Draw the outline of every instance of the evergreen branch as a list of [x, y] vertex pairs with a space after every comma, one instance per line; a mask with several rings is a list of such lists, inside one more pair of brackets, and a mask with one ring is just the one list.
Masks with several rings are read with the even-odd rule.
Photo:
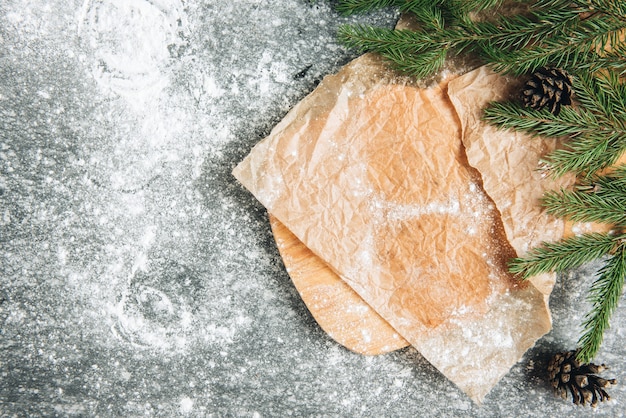
[[457, 0], [451, 2], [453, 7], [460, 9], [467, 13], [472, 12], [476, 12], [496, 8], [501, 6], [507, 0]]
[[626, 150], [626, 139], [623, 134], [613, 132], [603, 139], [589, 140], [586, 138], [578, 138], [568, 143], [568, 148], [554, 150], [548, 157], [546, 161], [554, 177], [563, 175], [568, 172], [574, 172], [585, 177], [588, 177], [597, 171], [602, 170], [615, 164]]
[[[540, 42], [525, 48], [508, 49], [502, 48], [484, 48], [482, 52], [491, 63], [495, 71], [520, 75], [533, 71], [537, 68], [551, 65], [556, 67], [573, 69], [597, 67], [597, 58], [601, 56], [597, 51], [603, 50], [606, 45], [620, 45], [619, 37], [626, 28], [626, 21], [607, 18], [604, 14], [596, 17], [581, 21], [575, 24], [570, 21], [563, 27], [568, 29], [560, 34], [555, 32], [553, 36], [547, 37]], [[626, 68], [624, 62], [613, 64], [621, 68]], [[567, 37], [566, 41], [563, 36]]]
[[[359, 39], [358, 32], [350, 33], [344, 30], [340, 36], [348, 46], [356, 45], [361, 52], [371, 51], [411, 60], [411, 55], [434, 49], [454, 49], [456, 53], [467, 51], [477, 52], [492, 65], [495, 71], [520, 75], [550, 65], [568, 69], [584, 69], [595, 71], [604, 68], [611, 68], [621, 73], [626, 73], [626, 50], [623, 39], [626, 28], [626, 16], [620, 10], [625, 6], [617, 6], [606, 0], [597, 0], [591, 4], [587, 1], [541, 0], [531, 4], [529, 14], [498, 18], [496, 22], [490, 21], [473, 22], [469, 17], [470, 12], [496, 8], [502, 4], [502, 0], [473, 0], [462, 2], [458, 0], [440, 0], [436, 1], [418, 0], [346, 0], [340, 4], [340, 10], [347, 12], [369, 10], [373, 8], [394, 5], [405, 11], [413, 12], [422, 26], [413, 42], [420, 42], [420, 46], [397, 45], [389, 34], [381, 33], [377, 44], [373, 38]], [[415, 68], [410, 64], [404, 65], [399, 61], [397, 67]], [[383, 43], [394, 51], [384, 50]]]
[[[595, 78], [586, 72], [583, 72], [575, 78], [576, 92], [576, 96], [583, 107], [596, 110], [596, 113], [603, 115], [615, 121], [614, 112], [616, 103], [610, 99], [608, 91], [611, 90], [601, 79]], [[609, 83], [614, 88], [618, 87], [612, 83], [612, 79]]]
[[[418, 74], [432, 75], [424, 71], [417, 72], [413, 69], [421, 62], [431, 62], [414, 56], [427, 51], [455, 49], [457, 53], [466, 50], [477, 49], [482, 51], [483, 55], [494, 57], [503, 49], [516, 48], [523, 48], [540, 40], [560, 32], [575, 19], [578, 19], [578, 14], [567, 9], [549, 13], [537, 13], [534, 20], [521, 16], [516, 16], [503, 20], [498, 24], [487, 22], [474, 23], [467, 21], [464, 28], [459, 22], [450, 29], [444, 29], [442, 10], [432, 7], [423, 7], [414, 12], [426, 30], [394, 30], [358, 25], [340, 27], [339, 38], [347, 47], [356, 49], [360, 52], [373, 52], [393, 58], [397, 68], [410, 68], [412, 76]], [[433, 66], [432, 69], [439, 70], [440, 66]], [[408, 61], [404, 65], [403, 60]]]
[[433, 7], [441, 4], [445, 2], [445, 0], [342, 0], [337, 6], [336, 10], [345, 15], [368, 12], [377, 9], [388, 7], [398, 7], [403, 12], [411, 11], [412, 12], [425, 8]]
[[585, 70], [589, 73], [596, 73], [605, 70], [609, 70], [615, 72], [619, 75], [623, 75], [626, 74], [626, 50], [619, 50], [604, 52], [600, 54], [594, 51], [584, 53], [584, 58], [579, 60], [577, 69], [572, 65], [569, 70], [579, 72], [581, 70]]
[[624, 209], [626, 212], [626, 165], [622, 164], [614, 168], [610, 174], [599, 176], [601, 175], [594, 176], [586, 182], [582, 182], [578, 189], [583, 190], [586, 188], [594, 193], [607, 199], [616, 199], [624, 202]]
[[623, 238], [621, 243], [613, 256], [608, 260], [603, 268], [599, 271], [599, 276], [590, 289], [590, 300], [592, 303], [592, 309], [586, 316], [583, 325], [583, 333], [578, 342], [579, 350], [577, 354], [577, 359], [583, 363], [587, 363], [593, 359], [597, 352], [602, 342], [604, 333], [609, 326], [609, 322], [610, 318], [617, 306], [623, 290], [624, 282], [626, 275], [626, 246]]
[[[562, 32], [578, 18], [578, 13], [569, 9], [556, 10], [549, 13], [537, 12], [532, 19], [525, 16], [515, 16], [501, 20], [498, 24], [487, 22], [472, 23], [469, 19], [463, 25], [460, 21], [452, 22], [449, 29], [444, 29], [441, 8], [421, 7], [413, 10], [426, 30], [413, 31], [403, 30], [388, 30], [382, 31], [366, 26], [345, 27], [340, 30], [339, 36], [346, 46], [357, 49], [361, 52], [371, 52], [397, 54], [398, 49], [404, 51], [404, 56], [409, 60], [411, 55], [427, 49], [456, 48], [458, 52], [468, 49], [479, 49], [485, 56], [497, 57], [499, 51], [515, 48], [524, 48], [541, 40]], [[394, 36], [394, 32], [413, 32], [414, 36], [398, 36]], [[420, 43], [419, 47], [414, 43]]]
[[535, 110], [523, 107], [519, 104], [511, 102], [504, 103], [498, 102], [491, 102], [484, 112], [483, 119], [499, 127], [525, 132], [535, 136], [559, 137], [564, 136], [580, 136], [584, 133], [601, 135], [605, 132], [598, 133], [597, 128], [599, 124], [594, 114], [586, 111], [577, 112], [569, 108], [562, 108], [558, 117], [546, 110]]
[[403, 3], [403, 1], [395, 0], [343, 0], [337, 5], [336, 9], [341, 13], [347, 15], [365, 12], [381, 8], [392, 6], [396, 6], [400, 3]]
[[593, 78], [589, 75], [583, 75], [579, 77], [585, 84], [584, 79], [590, 80], [594, 83], [593, 88], [595, 95], [602, 98], [604, 102], [603, 112], [609, 119], [614, 121], [626, 130], [626, 84], [622, 83], [617, 73], [613, 71], [601, 75], [597, 79]]
[[603, 193], [589, 193], [578, 191], [569, 191], [563, 190], [560, 192], [547, 192], [542, 199], [542, 203], [546, 208], [548, 213], [558, 217], [570, 219], [577, 222], [598, 222], [616, 225], [626, 225], [626, 193], [609, 193], [607, 197], [606, 189]]
[[355, 49], [361, 52], [366, 52], [387, 53], [391, 55], [406, 56], [408, 60], [408, 57], [413, 54], [417, 54], [438, 47], [445, 46], [445, 42], [439, 42], [425, 36], [421, 33], [409, 30], [397, 30], [360, 25], [345, 25], [340, 27], [338, 35], [340, 40], [347, 46]]
[[620, 0], [576, 0], [575, 3], [580, 7], [588, 7], [596, 11], [619, 18], [626, 21], [626, 3]]
[[395, 54], [391, 52], [380, 53], [383, 57], [391, 61], [398, 70], [404, 73], [414, 76], [419, 79], [425, 78], [439, 71], [444, 66], [447, 53], [446, 49], [437, 50], [437, 48], [422, 52], [418, 55], [407, 57], [401, 54]]
[[568, 8], [552, 9], [548, 12], [539, 10], [528, 16], [518, 15], [502, 18], [495, 23], [491, 22], [468, 23], [466, 30], [474, 35], [473, 41], [482, 42], [483, 54], [488, 56], [497, 54], [499, 50], [511, 50], [521, 49], [565, 32], [567, 28], [577, 22], [580, 14], [575, 10]]
[[429, 76], [440, 69], [444, 64], [448, 48], [445, 42], [435, 43], [428, 43], [421, 33], [408, 30], [396, 30], [356, 25], [358, 26], [342, 26], [339, 31], [339, 37], [345, 44], [362, 52], [369, 51], [378, 53], [393, 63], [398, 70], [422, 78]]
[[598, 81], [583, 83], [580, 93], [581, 102], [586, 106], [577, 110], [563, 107], [558, 117], [545, 110], [540, 111], [527, 108], [515, 103], [492, 103], [485, 109], [483, 119], [501, 128], [525, 132], [535, 136], [558, 137], [569, 137], [566, 148], [556, 150], [549, 154], [546, 160], [554, 176], [560, 176], [568, 172], [590, 175], [597, 171], [613, 165], [626, 150], [626, 88], [621, 85], [614, 90], [608, 89], [611, 82], [599, 77]]
[[442, 9], [434, 4], [431, 5], [418, 7], [407, 10], [413, 13], [414, 16], [421, 25], [424, 31], [440, 32], [444, 31], [445, 24], [444, 13]]
[[[561, 9], [570, 7], [575, 6], [581, 6], [579, 0], [572, 0], [574, 1], [566, 0], [537, 0], [534, 5], [534, 8], [539, 9]], [[584, 8], [587, 9], [589, 5], [583, 5]], [[582, 0], [583, 2], [586, 0]]]
[[626, 164], [621, 164], [613, 168], [610, 174], [605, 177], [608, 179], [612, 179], [612, 186], [618, 187], [622, 190], [626, 190]]
[[569, 269], [576, 268], [609, 253], [615, 246], [615, 239], [607, 234], [595, 233], [590, 234], [585, 234], [573, 237], [557, 242], [545, 242], [542, 245], [531, 250], [523, 257], [514, 258], [509, 265], [509, 271], [514, 274], [526, 279], [535, 275], [548, 272], [560, 272]]

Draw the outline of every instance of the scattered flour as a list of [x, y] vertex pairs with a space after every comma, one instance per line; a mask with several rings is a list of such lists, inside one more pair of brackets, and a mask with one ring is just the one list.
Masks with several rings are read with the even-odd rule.
[[180, 401], [180, 411], [184, 414], [188, 414], [192, 412], [194, 403], [192, 399], [188, 397], [184, 396]]

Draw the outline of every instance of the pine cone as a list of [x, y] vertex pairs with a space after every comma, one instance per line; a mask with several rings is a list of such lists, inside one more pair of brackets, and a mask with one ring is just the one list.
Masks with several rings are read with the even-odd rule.
[[607, 369], [606, 365], [582, 364], [576, 360], [576, 351], [570, 351], [568, 352], [556, 354], [549, 363], [548, 368], [548, 373], [551, 384], [557, 394], [560, 395], [563, 399], [567, 399], [567, 389], [572, 394], [573, 402], [578, 405], [584, 405], [588, 403], [594, 408], [599, 401], [609, 400], [611, 398], [604, 389], [616, 384], [616, 379], [604, 379], [596, 375]]
[[571, 104], [572, 87], [572, 80], [569, 74], [563, 70], [556, 68], [540, 68], [532, 75], [530, 80], [525, 85], [522, 92], [522, 100], [526, 106], [539, 110], [548, 108], [552, 114], [556, 115], [560, 114], [561, 106]]

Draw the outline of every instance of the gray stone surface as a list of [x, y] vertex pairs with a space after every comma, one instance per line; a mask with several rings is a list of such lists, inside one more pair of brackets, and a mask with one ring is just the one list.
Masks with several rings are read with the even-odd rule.
[[[522, 359], [488, 396], [483, 407], [476, 406], [411, 348], [378, 357], [359, 356], [337, 345], [316, 325], [290, 282], [274, 244], [265, 211], [229, 174], [233, 167], [324, 75], [334, 72], [355, 55], [336, 44], [338, 24], [358, 20], [392, 27], [397, 16], [391, 11], [348, 19], [338, 16], [327, 1], [285, 0], [2, 0], [0, 7], [0, 416], [164, 416], [343, 416], [348, 417], [471, 416], [475, 417], [586, 416], [591, 412], [553, 397], [541, 374], [552, 351], [574, 347], [582, 316], [588, 307], [583, 297], [597, 265], [560, 279], [552, 300], [555, 328]], [[619, 308], [598, 359], [614, 367], [609, 375], [625, 380], [626, 308]], [[626, 398], [623, 384], [611, 390], [614, 400], [599, 407], [592, 415], [621, 416]]]

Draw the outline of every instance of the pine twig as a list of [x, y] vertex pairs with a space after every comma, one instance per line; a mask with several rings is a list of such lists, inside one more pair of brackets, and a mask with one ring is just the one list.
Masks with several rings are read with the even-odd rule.
[[518, 103], [493, 103], [486, 108], [483, 116], [485, 120], [499, 127], [525, 132], [535, 136], [552, 137], [569, 137], [565, 148], [558, 149], [546, 156], [545, 162], [554, 178], [569, 172], [574, 172], [580, 175], [589, 175], [614, 164], [626, 149], [626, 130], [611, 125], [600, 119], [596, 114], [583, 109], [577, 111], [567, 108], [563, 108], [557, 117], [546, 110], [536, 110], [524, 108]]
[[[623, 60], [623, 55], [616, 61], [609, 59], [610, 55], [599, 52], [608, 44], [619, 45], [621, 42], [619, 37], [626, 27], [626, 20], [599, 13], [586, 20], [570, 21], [568, 25], [562, 26], [568, 39], [563, 39], [561, 35], [548, 37], [542, 41], [525, 48], [510, 50], [498, 48], [484, 48], [483, 52], [489, 59], [495, 71], [500, 72], [521, 75], [549, 65], [569, 69], [584, 69], [598, 70], [602, 61], [597, 58], [604, 57], [604, 65], [615, 68], [622, 72], [626, 72], [626, 64]], [[551, 12], [545, 12], [548, 16]]]
[[[610, 132], [606, 138], [597, 138], [590, 140], [586, 138], [575, 138], [569, 141], [566, 148], [554, 150], [548, 157], [546, 161], [555, 177], [560, 176], [568, 172], [575, 172], [578, 176], [588, 177], [597, 171], [602, 170], [615, 164], [626, 149], [626, 142], [623, 134], [616, 132]], [[598, 132], [604, 131], [604, 129], [600, 129]]]
[[588, 363], [594, 358], [603, 340], [604, 331], [609, 327], [609, 321], [612, 314], [617, 306], [623, 290], [624, 282], [626, 275], [626, 242], [623, 237], [616, 251], [600, 271], [597, 279], [592, 286], [590, 292], [590, 300], [592, 303], [592, 309], [586, 316], [583, 325], [584, 331], [578, 342], [579, 350], [577, 353], [577, 359], [583, 363]]
[[347, 15], [366, 12], [372, 10], [392, 6], [396, 6], [402, 1], [394, 0], [345, 0], [340, 2], [336, 8], [341, 14]]
[[424, 37], [422, 33], [409, 30], [395, 30], [358, 25], [341, 27], [339, 31], [339, 39], [347, 46], [363, 52], [376, 52], [392, 62], [401, 71], [419, 78], [427, 77], [442, 68], [449, 46], [446, 41], [438, 41]]
[[444, 2], [446, 0], [343, 0], [336, 7], [337, 11], [345, 15], [348, 15], [367, 12], [373, 10], [388, 7], [398, 7], [403, 12], [419, 10], [425, 7], [434, 7]]
[[547, 210], [547, 212], [558, 217], [567, 218], [576, 222], [598, 222], [616, 225], [626, 225], [626, 192], [610, 193], [591, 193], [563, 190], [559, 192], [552, 191], [545, 194], [542, 201]]
[[622, 131], [626, 132], [626, 94], [626, 84], [620, 81], [618, 74], [614, 71], [606, 71], [602, 75], [594, 76], [589, 72], [581, 72], [577, 74], [576, 81], [576, 95], [582, 106], [588, 109], [594, 109], [596, 113], [603, 116], [609, 123], [617, 128], [622, 128]]
[[[590, 71], [609, 68], [620, 73], [626, 73], [626, 49], [623, 38], [626, 27], [626, 14], [622, 13], [623, 5], [616, 5], [611, 0], [577, 1], [553, 0], [540, 0], [530, 4], [528, 13], [477, 22], [472, 21], [470, 14], [477, 11], [492, 10], [502, 5], [501, 0], [474, 0], [463, 2], [459, 0], [406, 0], [346, 0], [340, 4], [340, 10], [349, 13], [391, 5], [413, 13], [422, 26], [413, 46], [399, 45], [388, 32], [379, 32], [377, 40], [368, 35], [372, 32], [342, 30], [341, 38], [347, 46], [356, 48], [363, 52], [369, 51], [395, 57], [394, 63], [400, 68], [413, 68], [419, 59], [414, 56], [427, 52], [432, 55], [443, 50], [456, 53], [471, 51], [483, 57], [496, 71], [520, 75], [550, 65], [572, 70], [586, 69]], [[424, 70], [410, 73], [423, 77]], [[431, 66], [433, 72], [439, 71], [439, 67]], [[441, 19], [432, 20], [432, 16], [441, 16]], [[384, 49], [385, 43], [391, 50]]]
[[466, 12], [476, 12], [500, 7], [507, 0], [457, 0], [454, 2], [452, 2], [454, 7], [456, 7]]
[[615, 238], [603, 233], [591, 233], [573, 237], [557, 242], [546, 242], [528, 252], [524, 257], [514, 258], [509, 265], [509, 271], [514, 274], [526, 279], [541, 273], [552, 272], [560, 272], [579, 267], [584, 264], [606, 255], [614, 249], [616, 244]]
[[547, 110], [535, 110], [523, 107], [521, 104], [513, 102], [493, 102], [484, 110], [483, 119], [501, 128], [525, 132], [535, 136], [551, 137], [572, 136], [581, 136], [586, 131], [590, 134], [596, 134], [601, 127], [599, 122], [593, 113], [584, 111], [578, 112], [568, 108], [563, 108], [557, 117]]

